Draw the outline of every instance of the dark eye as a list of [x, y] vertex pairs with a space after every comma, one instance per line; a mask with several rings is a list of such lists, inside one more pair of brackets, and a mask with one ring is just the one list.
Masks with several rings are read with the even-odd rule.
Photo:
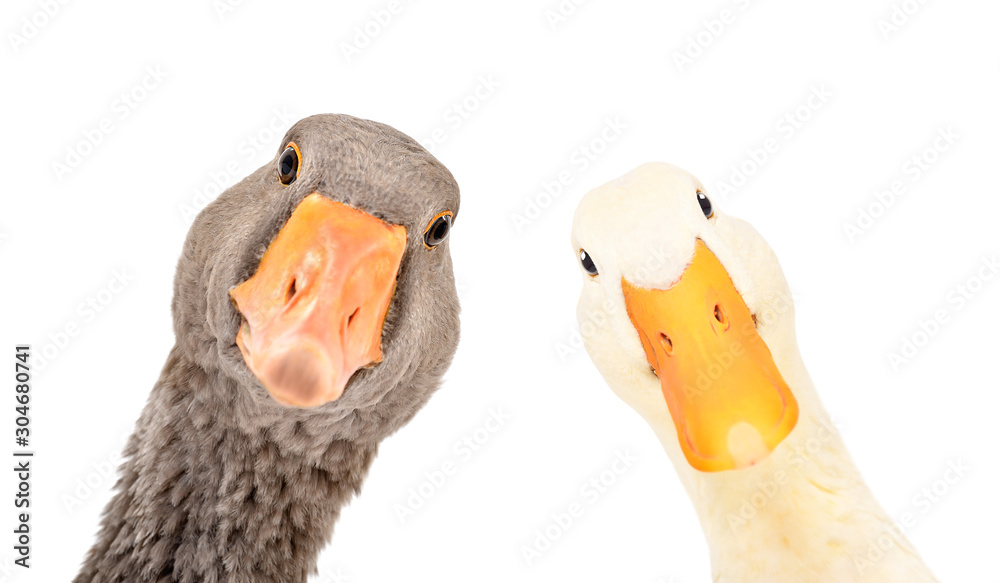
[[444, 241], [449, 234], [452, 223], [452, 215], [451, 211], [445, 211], [431, 220], [424, 232], [424, 243], [427, 248], [431, 248], [435, 247]]
[[296, 144], [290, 142], [288, 147], [284, 150], [279, 158], [278, 164], [279, 180], [286, 185], [290, 185], [297, 177], [300, 164], [300, 153]]
[[592, 276], [596, 276], [598, 273], [597, 267], [589, 255], [586, 251], [581, 249], [579, 255], [582, 266], [587, 273]]
[[697, 190], [697, 198], [703, 212], [706, 218], [711, 218], [714, 214], [711, 201], [708, 198], [703, 192]]

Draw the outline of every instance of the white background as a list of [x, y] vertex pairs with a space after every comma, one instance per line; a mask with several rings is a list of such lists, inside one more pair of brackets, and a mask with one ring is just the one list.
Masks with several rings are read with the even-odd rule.
[[[709, 581], [708, 552], [694, 513], [659, 443], [641, 419], [614, 397], [576, 341], [575, 306], [581, 278], [568, 242], [572, 212], [584, 192], [649, 160], [672, 161], [701, 177], [720, 209], [753, 222], [775, 248], [796, 296], [800, 345], [813, 378], [864, 476], [891, 517], [915, 510], [918, 524], [906, 532], [942, 581], [997, 581], [997, 432], [1000, 281], [988, 282], [960, 309], [947, 298], [1000, 250], [996, 171], [1000, 93], [996, 2], [926, 2], [892, 32], [878, 25], [895, 11], [892, 0], [811, 3], [788, 0], [694, 3], [590, 0], [555, 25], [545, 16], [558, 2], [400, 1], [401, 10], [349, 60], [343, 49], [389, 0], [351, 3], [245, 1], [220, 14], [220, 2], [69, 2], [48, 19], [37, 0], [7, 0], [2, 9], [3, 206], [0, 215], [2, 352], [23, 341], [55, 354], [34, 380], [33, 568], [28, 572], [0, 561], [0, 581], [67, 581], [90, 546], [113, 481], [106, 471], [135, 422], [173, 342], [169, 307], [173, 272], [189, 222], [182, 211], [203, 206], [199, 192], [234, 183], [272, 157], [287, 126], [310, 113], [339, 112], [379, 120], [425, 141], [440, 127], [434, 152], [456, 176], [464, 199], [451, 243], [463, 307], [463, 342], [442, 389], [412, 423], [385, 442], [360, 496], [346, 508], [319, 563], [322, 583], [401, 581]], [[521, 549], [573, 502], [583, 502], [585, 511], [537, 561], [527, 565]], [[888, 356], [941, 308], [949, 319], [912, 360], [894, 371]], [[395, 508], [449, 459], [459, 467], [414, 515], [401, 523]], [[925, 512], [913, 500], [958, 459], [973, 469]], [[579, 487], [610, 468], [617, 450], [638, 459], [593, 505]], [[769, 138], [779, 147], [735, 192], [723, 197], [719, 186]], [[844, 231], [896, 179], [907, 189], [852, 241]], [[906, 165], [948, 127], [959, 136], [917, 179]], [[493, 408], [509, 417], [467, 461], [453, 447], [485, 425]], [[55, 169], [106, 117], [112, 124], [77, 166], [59, 176]], [[105, 290], [116, 269], [133, 277], [99, 314], [78, 307]], [[1, 501], [2, 556], [11, 556], [14, 506]], [[626, 126], [611, 142], [594, 142], [610, 118]], [[706, 48], [682, 68], [676, 62], [697, 35]], [[833, 94], [816, 110], [801, 109], [814, 87]], [[569, 182], [554, 200], [541, 193], [566, 170]], [[513, 218], [538, 204], [540, 216], [518, 231]], [[795, 113], [809, 118], [792, 133], [778, 120]], [[4, 471], [0, 499], [13, 498], [14, 474]], [[121, 94], [134, 91], [144, 99], [124, 109]], [[78, 333], [58, 346], [59, 333], [75, 325]], [[463, 101], [471, 112], [464, 118], [452, 109]], [[13, 410], [12, 377], [3, 384]], [[146, 68], [167, 75], [155, 85]], [[13, 435], [13, 413], [2, 416]]]

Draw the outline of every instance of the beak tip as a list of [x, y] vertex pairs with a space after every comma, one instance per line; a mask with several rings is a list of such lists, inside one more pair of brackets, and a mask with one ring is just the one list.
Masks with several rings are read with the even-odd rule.
[[267, 390], [279, 403], [289, 406], [304, 407], [315, 407], [338, 399], [343, 392], [343, 384], [331, 362], [319, 351], [301, 346], [295, 346], [268, 357], [261, 365], [259, 377]]
[[727, 436], [728, 449], [733, 461], [734, 467], [738, 469], [753, 466], [767, 458], [771, 454], [771, 449], [765, 442], [764, 438], [756, 428], [747, 422], [739, 422], [731, 427]]

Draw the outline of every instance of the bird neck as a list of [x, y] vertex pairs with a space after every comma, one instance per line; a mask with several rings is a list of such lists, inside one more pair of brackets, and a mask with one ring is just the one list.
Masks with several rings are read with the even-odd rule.
[[[678, 459], [681, 476], [697, 511], [710, 549], [714, 579], [717, 583], [748, 583], [782, 581], [830, 581], [929, 582], [936, 581], [904, 536], [905, 529], [889, 518], [874, 498], [855, 466], [836, 428], [819, 401], [797, 352], [781, 369], [801, 405], [800, 420], [791, 434], [760, 464], [741, 470], [707, 473], [697, 472]], [[657, 431], [668, 450], [677, 448], [673, 427]]]
[[301, 424], [254, 426], [234, 392], [243, 389], [219, 373], [213, 374], [191, 364], [175, 348], [126, 447], [117, 494], [107, 508], [98, 539], [75, 583], [115, 580], [209, 580], [223, 582], [257, 580], [305, 582], [314, 568], [319, 551], [329, 540], [341, 507], [358, 491], [375, 453], [375, 447], [310, 434]]

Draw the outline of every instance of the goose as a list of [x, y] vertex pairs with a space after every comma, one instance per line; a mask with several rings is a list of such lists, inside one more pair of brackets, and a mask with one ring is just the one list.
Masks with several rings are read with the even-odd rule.
[[714, 583], [854, 582], [863, 581], [920, 583], [937, 581], [897, 525], [887, 516], [863, 481], [816, 392], [798, 350], [790, 290], [774, 252], [752, 226], [715, 209], [697, 177], [665, 163], [648, 163], [586, 194], [575, 211], [571, 240], [584, 281], [576, 312], [587, 351], [608, 386], [653, 428], [695, 507], [709, 550]]
[[275, 158], [220, 195], [199, 214], [189, 231], [176, 271], [172, 309], [176, 341], [126, 446], [115, 493], [105, 510], [95, 544], [86, 556], [75, 583], [151, 582], [304, 582], [316, 569], [317, 553], [329, 541], [341, 507], [358, 492], [381, 441], [411, 419], [437, 389], [458, 345], [459, 307], [447, 237], [459, 207], [459, 189], [451, 173], [413, 139], [386, 125], [343, 115], [324, 114], [299, 120], [284, 136]]

